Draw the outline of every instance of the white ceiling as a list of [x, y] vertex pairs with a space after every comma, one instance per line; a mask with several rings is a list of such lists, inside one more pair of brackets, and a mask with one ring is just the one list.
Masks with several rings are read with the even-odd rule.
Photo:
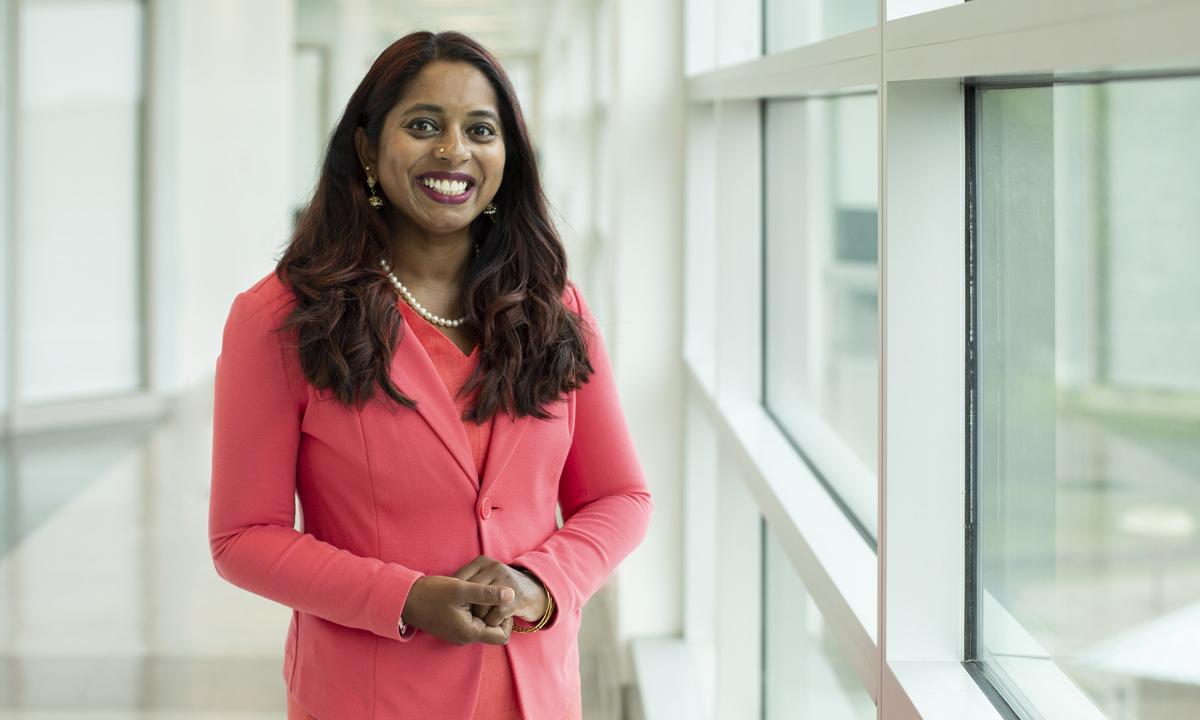
[[498, 56], [507, 57], [536, 54], [540, 51], [549, 14], [554, 0], [372, 0], [375, 6], [373, 15], [381, 33], [389, 41], [414, 30], [425, 29], [435, 31], [458, 30], [472, 37]]

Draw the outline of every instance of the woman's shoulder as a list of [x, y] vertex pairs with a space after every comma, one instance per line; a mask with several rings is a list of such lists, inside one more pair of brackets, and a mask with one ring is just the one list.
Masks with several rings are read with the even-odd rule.
[[224, 331], [225, 342], [235, 342], [242, 346], [261, 346], [264, 351], [269, 348], [278, 349], [282, 343], [280, 333], [296, 301], [294, 291], [272, 271], [235, 295], [229, 308]]
[[238, 325], [249, 323], [262, 328], [277, 328], [282, 325], [296, 301], [296, 297], [290, 285], [279, 278], [273, 270], [236, 294], [232, 302], [229, 313], [229, 321]]
[[565, 286], [562, 298], [565, 305], [581, 318], [586, 326], [590, 329], [594, 329], [596, 323], [596, 319], [590, 308], [589, 303], [585, 297], [584, 293], [572, 280], [567, 280]]
[[566, 280], [564, 289], [561, 298], [565, 306], [569, 308], [578, 314], [581, 314], [583, 308], [586, 308], [586, 304], [583, 299], [583, 295], [576, 284], [571, 280]]
[[292, 287], [281, 279], [273, 269], [241, 292], [238, 297], [245, 296], [257, 308], [269, 310], [272, 316], [277, 316], [294, 304], [296, 299]]
[[[297, 406], [302, 409], [306, 402], [304, 375], [299, 366], [299, 358], [295, 351], [294, 331], [286, 332], [286, 340], [279, 332], [296, 300], [293, 289], [272, 271], [235, 295], [230, 308], [223, 335], [221, 355], [231, 358], [237, 357], [240, 362], [261, 363], [272, 370], [283, 369]], [[275, 359], [282, 357], [282, 365]]]

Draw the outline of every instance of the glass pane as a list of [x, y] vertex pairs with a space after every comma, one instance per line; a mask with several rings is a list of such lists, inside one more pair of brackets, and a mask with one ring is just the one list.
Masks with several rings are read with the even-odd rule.
[[20, 402], [27, 404], [133, 391], [143, 385], [140, 265], [142, 62], [142, 4], [133, 0], [25, 0], [19, 4], [18, 114], [17, 183], [18, 302], [17, 355]]
[[876, 25], [877, 8], [875, 0], [766, 0], [766, 31], [767, 54], [808, 44]]
[[877, 151], [877, 100], [874, 94], [823, 99], [770, 101], [767, 106], [765, 167], [766, 189], [766, 406], [865, 529], [875, 536], [878, 402]]
[[1200, 138], [1194, 128], [1200, 112], [1200, 78], [1180, 78], [981, 91], [978, 128], [979, 549], [980, 597], [979, 656], [1014, 701], [1031, 716], [1066, 717], [1072, 709], [1093, 707], [1109, 718], [1156, 720], [1195, 718], [1200, 706], [1200, 415]]
[[766, 544], [765, 607], [764, 628], [765, 658], [764, 703], [766, 719], [819, 718], [823, 720], [874, 720], [876, 713], [874, 702], [831, 634], [821, 614], [774, 534], [768, 531]]

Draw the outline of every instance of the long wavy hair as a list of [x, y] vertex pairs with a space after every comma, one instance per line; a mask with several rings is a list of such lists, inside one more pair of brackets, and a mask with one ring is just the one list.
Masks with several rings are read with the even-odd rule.
[[464, 61], [479, 69], [489, 80], [499, 101], [506, 156], [501, 185], [493, 201], [497, 207], [494, 221], [481, 215], [471, 222], [469, 234], [480, 250], [469, 262], [464, 290], [467, 322], [480, 331], [480, 362], [459, 393], [465, 395], [478, 390], [474, 404], [462, 418], [482, 422], [498, 411], [546, 419], [553, 416], [542, 407], [585, 383], [593, 370], [587, 354], [586, 327], [562, 302], [567, 266], [565, 250], [549, 217], [532, 146], [514, 89], [497, 60], [477, 42], [462, 33], [417, 31], [400, 38], [380, 54], [349, 100], [328, 144], [313, 198], [302, 213], [288, 245], [276, 266], [275, 274], [293, 289], [297, 302], [279, 331], [292, 332], [304, 374], [315, 388], [327, 391], [343, 404], [360, 406], [381, 389], [387, 397], [410, 409], [417, 404], [399, 391], [389, 374], [391, 358], [404, 333], [395, 290], [378, 262], [389, 250], [389, 232], [382, 214], [370, 206], [365, 173], [357, 157], [354, 130], [361, 126], [373, 147], [378, 145], [384, 118], [401, 98], [413, 76], [433, 60]]

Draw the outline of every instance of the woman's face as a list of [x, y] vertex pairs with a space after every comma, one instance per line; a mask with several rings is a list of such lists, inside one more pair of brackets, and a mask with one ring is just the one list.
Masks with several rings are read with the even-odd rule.
[[442, 234], [461, 230], [479, 215], [498, 192], [504, 170], [505, 149], [496, 94], [484, 74], [468, 62], [440, 61], [429, 62], [411, 81], [404, 94], [386, 116], [376, 148], [370, 148], [361, 127], [355, 135], [360, 160], [380, 182], [376, 189], [386, 200], [384, 210], [399, 222], [410, 221], [429, 233]]

